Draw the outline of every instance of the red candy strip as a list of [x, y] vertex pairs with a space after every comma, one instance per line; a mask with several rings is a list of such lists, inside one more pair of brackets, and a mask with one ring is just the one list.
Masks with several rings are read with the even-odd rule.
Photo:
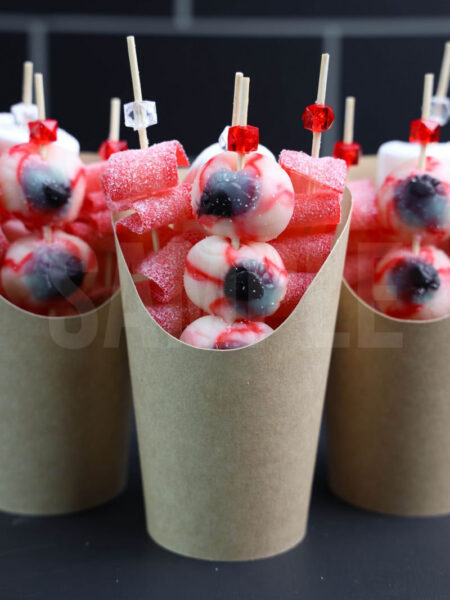
[[318, 227], [328, 225], [335, 225], [339, 224], [341, 217], [341, 195], [333, 192], [319, 192], [312, 194], [296, 194], [295, 199], [294, 211], [286, 231], [307, 227]]
[[149, 313], [160, 326], [168, 333], [175, 337], [179, 338], [185, 327], [198, 318], [202, 316], [203, 312], [188, 299], [184, 299], [183, 303], [161, 304], [156, 304], [146, 307]]
[[102, 178], [104, 190], [112, 210], [123, 210], [130, 207], [134, 201], [147, 198], [168, 188], [178, 185], [178, 166], [188, 166], [188, 160], [181, 144], [176, 140], [153, 145], [143, 150], [129, 150], [113, 154], [107, 162], [107, 166]]
[[107, 161], [100, 161], [85, 165], [84, 168], [86, 176], [86, 189], [85, 194], [88, 195], [93, 192], [102, 191], [101, 175], [106, 170]]
[[192, 185], [188, 184], [182, 184], [150, 199], [137, 201], [133, 204], [133, 208], [136, 212], [119, 221], [123, 227], [125, 227], [138, 234], [142, 234], [153, 229], [158, 229], [163, 226], [192, 219], [191, 194]]
[[279, 164], [287, 172], [291, 179], [296, 194], [331, 190], [338, 193], [343, 193], [346, 184], [347, 168], [345, 161], [331, 157], [314, 158], [302, 152], [283, 150], [280, 155], [279, 160]]
[[315, 273], [308, 273], [301, 272], [297, 273], [288, 273], [288, 282], [286, 294], [276, 314], [279, 317], [287, 317], [295, 308], [311, 283], [315, 276]]
[[380, 227], [378, 220], [378, 210], [376, 198], [376, 187], [370, 179], [365, 179], [349, 182], [348, 187], [352, 195], [353, 206], [351, 224], [351, 231], [375, 230]]
[[301, 272], [316, 273], [325, 261], [331, 250], [334, 233], [312, 233], [312, 234], [299, 237], [297, 236], [281, 236], [277, 239], [271, 242], [273, 246], [279, 253], [284, 263], [286, 270], [290, 272]]
[[152, 298], [159, 303], [168, 303], [176, 297], [181, 297], [183, 290], [183, 277], [187, 255], [193, 244], [182, 236], [175, 236], [163, 249], [156, 253], [152, 253], [143, 260], [138, 266], [136, 272], [148, 278], [150, 285]]

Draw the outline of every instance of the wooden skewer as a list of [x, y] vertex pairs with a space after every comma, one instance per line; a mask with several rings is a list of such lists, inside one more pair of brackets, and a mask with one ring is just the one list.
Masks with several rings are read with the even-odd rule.
[[34, 77], [36, 101], [38, 109], [38, 120], [45, 120], [46, 116], [45, 105], [45, 99], [43, 81], [43, 77], [42, 73], [35, 73]]
[[[137, 57], [135, 42], [134, 36], [127, 36], [127, 43], [130, 67], [132, 79], [134, 98], [135, 102], [140, 102], [143, 100]], [[147, 148], [149, 144], [146, 127], [138, 130], [140, 146], [141, 149]]]
[[[246, 126], [248, 121], [248, 111], [249, 95], [250, 77], [243, 77], [240, 92], [240, 96], [238, 116], [238, 126]], [[237, 166], [238, 170], [242, 170], [244, 166], [245, 162], [245, 154], [238, 154], [237, 161]]]
[[33, 69], [33, 64], [30, 60], [23, 63], [23, 73], [22, 96], [22, 100], [23, 104], [28, 105], [32, 105]]
[[354, 137], [354, 125], [355, 103], [355, 98], [351, 96], [347, 96], [345, 106], [344, 129], [343, 138], [343, 142], [347, 144], [352, 144]]
[[[45, 100], [43, 80], [43, 76], [42, 73], [35, 73], [34, 77], [35, 89], [36, 102], [38, 110], [38, 120], [46, 120]], [[43, 160], [46, 160], [47, 156], [47, 146], [40, 146], [40, 153]]]
[[240, 105], [241, 91], [243, 76], [243, 72], [236, 72], [235, 77], [234, 93], [233, 102], [233, 108], [231, 125], [235, 127], [238, 123], [239, 107]]
[[[325, 53], [322, 54], [319, 78], [316, 104], [325, 104], [327, 82], [329, 63], [329, 54]], [[313, 138], [311, 156], [314, 158], [318, 158], [320, 153], [321, 137], [322, 134], [319, 132], [317, 133], [313, 132]]]
[[[142, 102], [143, 99], [137, 58], [135, 40], [134, 36], [128, 36], [127, 41], [128, 53], [132, 80], [134, 99], [135, 102]], [[146, 127], [138, 129], [139, 141], [141, 149], [146, 149], [149, 145]], [[160, 248], [158, 232], [156, 230], [152, 230], [152, 239], [153, 249], [156, 253]]]
[[[421, 119], [430, 119], [431, 104], [432, 94], [433, 92], [434, 76], [431, 72], [425, 75], [424, 82], [423, 95], [422, 110]], [[422, 172], [425, 168], [426, 162], [426, 158], [427, 144], [421, 145], [418, 167]]]
[[110, 107], [110, 117], [109, 136], [109, 140], [114, 141], [118, 141], [120, 134], [120, 114], [121, 102], [119, 98], [113, 97], [115, 98], [111, 98]]
[[442, 62], [438, 85], [437, 87], [436, 96], [442, 98], [447, 96], [449, 86], [450, 78], [450, 40], [445, 45], [444, 53]]

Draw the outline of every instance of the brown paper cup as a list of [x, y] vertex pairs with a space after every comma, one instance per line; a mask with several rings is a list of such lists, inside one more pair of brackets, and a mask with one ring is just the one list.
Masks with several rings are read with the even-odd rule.
[[[427, 322], [402, 321], [385, 316], [364, 303], [344, 282], [338, 314], [336, 341], [331, 364], [326, 413], [330, 484], [333, 491], [344, 500], [357, 506], [379, 512], [408, 516], [438, 515], [450, 512], [450, 317]], [[368, 158], [353, 177], [374, 175], [374, 158]]]
[[53, 318], [36, 316], [17, 308], [4, 299], [0, 299], [0, 509], [20, 514], [47, 515], [74, 512], [101, 504], [111, 499], [123, 489], [125, 483], [130, 415], [126, 390], [128, 377], [125, 345], [123, 341], [121, 300], [119, 292], [99, 308], [80, 316]]
[[269, 337], [250, 347], [223, 352], [189, 347], [162, 330], [148, 314], [138, 295], [120, 249], [118, 256], [142, 469], [148, 531], [155, 541], [174, 552], [193, 557], [214, 560], [245, 560], [266, 557], [286, 551], [301, 541], [305, 534], [315, 458], [349, 224], [350, 194], [345, 194], [343, 222], [330, 255], [298, 306], [286, 322]]

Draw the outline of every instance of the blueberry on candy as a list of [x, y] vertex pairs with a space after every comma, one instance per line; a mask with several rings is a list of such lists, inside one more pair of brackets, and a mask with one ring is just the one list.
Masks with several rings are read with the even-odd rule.
[[443, 225], [447, 219], [448, 204], [449, 200], [446, 195], [444, 188], [441, 182], [427, 173], [422, 175], [414, 175], [399, 183], [394, 190], [394, 201], [398, 214], [405, 224], [415, 228], [436, 229]]
[[36, 300], [41, 301], [47, 301], [56, 300], [69, 297], [82, 285], [86, 272], [86, 266], [82, 260], [76, 256], [66, 251], [43, 246], [36, 253], [33, 261], [29, 265], [25, 278], [31, 292]]
[[272, 278], [266, 269], [264, 263], [254, 260], [248, 260], [236, 266], [231, 267], [225, 277], [224, 282], [224, 294], [232, 302], [235, 307], [236, 311], [244, 316], [265, 316], [271, 314], [277, 305], [276, 297], [277, 293], [276, 286]]
[[223, 168], [213, 173], [207, 181], [200, 199], [200, 203], [198, 209], [198, 215], [213, 215], [217, 217], [231, 218], [244, 213], [255, 207], [260, 195], [260, 187], [258, 181], [249, 173], [245, 171], [234, 171]]
[[399, 298], [406, 302], [421, 303], [425, 302], [433, 293], [439, 289], [440, 283], [439, 274], [433, 265], [419, 258], [407, 258], [397, 263], [393, 270], [391, 276], [391, 281], [395, 285]]
[[65, 205], [70, 202], [72, 191], [70, 183], [63, 174], [43, 164], [38, 168], [29, 169], [24, 171], [22, 178], [22, 185], [27, 201], [34, 210], [40, 212], [49, 212], [63, 210]]

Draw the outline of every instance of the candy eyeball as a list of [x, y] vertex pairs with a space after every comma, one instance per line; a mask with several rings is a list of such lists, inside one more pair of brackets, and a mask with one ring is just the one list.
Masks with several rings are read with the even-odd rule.
[[373, 294], [377, 308], [387, 315], [398, 318], [417, 320], [424, 320], [436, 318], [450, 314], [450, 260], [444, 252], [432, 246], [424, 246], [415, 254], [410, 248], [394, 249], [387, 253], [379, 262], [376, 267]]
[[89, 246], [80, 238], [58, 231], [52, 231], [47, 238], [40, 234], [35, 234], [18, 240], [9, 246], [0, 271], [1, 286], [7, 299], [20, 307], [32, 310], [44, 311], [64, 300], [76, 301], [78, 296], [82, 297], [95, 283], [98, 268], [95, 254]]
[[287, 226], [292, 216], [294, 207], [294, 193], [292, 184], [286, 172], [271, 158], [255, 152], [246, 155], [244, 168], [237, 171], [237, 154], [233, 152], [222, 152], [208, 161], [199, 171], [193, 185], [192, 196], [193, 213], [209, 233], [246, 241], [266, 241], [276, 238]]
[[53, 144], [45, 148], [46, 155], [44, 159], [36, 147], [30, 144], [26, 144], [22, 146], [16, 146], [0, 157], [0, 186], [1, 190], [0, 203], [7, 212], [21, 218], [35, 227], [39, 227], [48, 224], [60, 224], [76, 219], [82, 204], [85, 190], [85, 176], [82, 164], [78, 156]]
[[251, 242], [236, 249], [225, 238], [218, 236], [209, 236], [193, 246], [187, 256], [184, 278], [185, 290], [191, 301], [208, 313], [219, 316], [228, 322], [241, 319], [252, 320], [265, 317], [276, 312], [286, 292], [287, 284], [287, 273], [279, 254], [273, 247], [265, 243]]
[[403, 165], [388, 176], [380, 190], [378, 198], [379, 215], [382, 225], [397, 232], [404, 241], [409, 240], [415, 235], [420, 235], [425, 242], [441, 241], [450, 235], [450, 172], [446, 173], [438, 161], [433, 159], [428, 161], [428, 171], [424, 173], [407, 165]]
[[192, 322], [183, 332], [180, 338], [183, 342], [195, 347], [208, 349], [227, 350], [241, 348], [255, 343], [267, 337], [274, 330], [263, 322], [240, 321], [230, 324], [218, 317], [214, 316], [204, 316]]

